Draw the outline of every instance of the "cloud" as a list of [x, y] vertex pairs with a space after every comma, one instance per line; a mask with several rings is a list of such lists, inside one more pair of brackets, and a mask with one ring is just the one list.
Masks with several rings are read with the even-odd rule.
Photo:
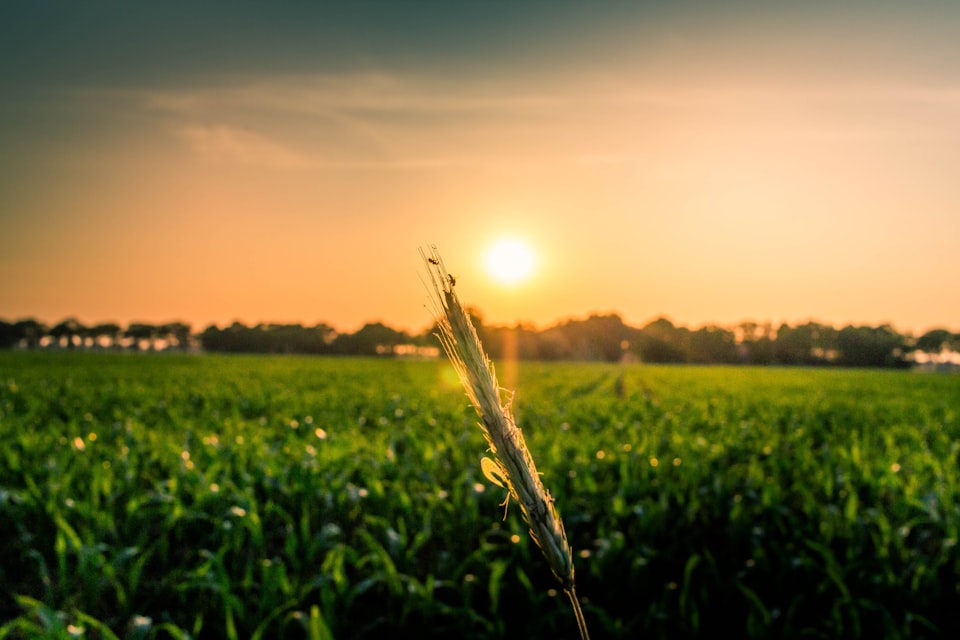
[[557, 80], [520, 78], [466, 79], [373, 73], [355, 73], [246, 78], [202, 88], [155, 90], [140, 94], [138, 104], [174, 122], [176, 134], [207, 160], [283, 168], [425, 169], [443, 167], [519, 167], [562, 163], [583, 166], [609, 166], [658, 152], [657, 144], [682, 145], [710, 139], [766, 140], [775, 145], [790, 140], [831, 144], [867, 140], [956, 139], [959, 92], [954, 87], [807, 84], [775, 86], [732, 82], [721, 85], [645, 80], [629, 83], [586, 77]]
[[202, 157], [212, 162], [237, 164], [284, 169], [310, 168], [317, 166], [317, 161], [309, 156], [299, 152], [258, 133], [223, 125], [190, 125], [177, 128], [175, 134], [185, 141], [191, 149]]
[[174, 128], [174, 134], [186, 143], [190, 151], [207, 161], [219, 164], [231, 164], [283, 170], [296, 169], [355, 169], [360, 170], [383, 169], [429, 169], [470, 163], [469, 159], [462, 157], [428, 157], [382, 158], [360, 157], [343, 150], [331, 152], [332, 157], [316, 152], [299, 150], [267, 134], [223, 124], [207, 125], [185, 125]]
[[289, 75], [277, 77], [237, 79], [214, 87], [150, 91], [143, 96], [143, 102], [148, 108], [184, 114], [201, 111], [226, 109], [249, 113], [262, 112], [328, 115], [332, 113], [447, 112], [514, 110], [521, 108], [540, 109], [568, 101], [568, 97], [525, 91], [509, 84], [497, 86], [461, 79], [434, 79], [377, 73]]

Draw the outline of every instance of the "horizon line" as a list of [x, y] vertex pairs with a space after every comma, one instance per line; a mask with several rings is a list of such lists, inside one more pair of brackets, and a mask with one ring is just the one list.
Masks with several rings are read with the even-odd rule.
[[[520, 320], [510, 323], [486, 323], [481, 309], [468, 307], [468, 312], [478, 312], [482, 327], [495, 329], [506, 328], [531, 328], [539, 333], [567, 323], [585, 321], [594, 317], [617, 317], [626, 326], [640, 329], [659, 320], [668, 320], [674, 327], [697, 330], [713, 327], [728, 330], [733, 330], [751, 322], [759, 327], [769, 326], [776, 329], [785, 325], [792, 328], [812, 324], [838, 329], [849, 326], [878, 328], [889, 327], [904, 336], [920, 336], [938, 329], [960, 334], [960, 330], [955, 330], [946, 323], [935, 323], [922, 331], [902, 330], [894, 323], [888, 320], [876, 322], [863, 322], [847, 321], [840, 323], [829, 322], [809, 316], [801, 320], [760, 320], [748, 317], [733, 323], [710, 321], [698, 323], [685, 323], [674, 320], [669, 314], [659, 313], [638, 324], [631, 324], [619, 311], [591, 311], [584, 314], [563, 316], [547, 323], [536, 323], [532, 321]], [[237, 318], [225, 322], [209, 321], [195, 324], [180, 317], [171, 317], [165, 320], [153, 321], [137, 318], [124, 322], [113, 320], [102, 320], [94, 322], [83, 321], [75, 314], [69, 314], [54, 322], [48, 322], [33, 315], [20, 316], [11, 320], [0, 315], [0, 323], [15, 324], [19, 322], [34, 321], [50, 328], [71, 320], [87, 328], [111, 324], [123, 327], [139, 324], [158, 326], [177, 323], [187, 324], [192, 334], [197, 334], [211, 327], [222, 328], [235, 324], [253, 327], [264, 325], [313, 327], [325, 324], [339, 334], [355, 333], [365, 326], [379, 324], [412, 336], [430, 331], [433, 325], [428, 321], [420, 330], [412, 330], [408, 327], [399, 327], [382, 318], [365, 320], [352, 331], [345, 330], [326, 320], [308, 321], [261, 320], [254, 322]]]

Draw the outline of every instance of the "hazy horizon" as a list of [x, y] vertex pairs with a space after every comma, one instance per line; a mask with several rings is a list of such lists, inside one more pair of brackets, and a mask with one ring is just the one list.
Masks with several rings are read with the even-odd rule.
[[[599, 6], [537, 2], [509, 5], [363, 3], [283, 6], [170, 2], [113, 7], [57, 2], [0, 3], [0, 318], [32, 317], [53, 323], [73, 315], [84, 323], [181, 320], [197, 327], [233, 322], [325, 323], [349, 332], [376, 320], [409, 332], [430, 325], [418, 247], [435, 243], [460, 282], [462, 301], [481, 310], [488, 324], [545, 326], [595, 313], [616, 313], [634, 327], [662, 315], [681, 326], [734, 325], [741, 321], [894, 327], [918, 335], [934, 327], [960, 331], [960, 187], [953, 170], [960, 162], [960, 5], [855, 1], [844, 3], [618, 3]], [[487, 248], [504, 236], [521, 239], [536, 258], [528, 277], [509, 285], [483, 263]]]
[[[855, 323], [832, 323], [813, 317], [792, 320], [788, 319], [745, 318], [729, 323], [723, 323], [709, 320], [702, 322], [684, 322], [663, 313], [655, 314], [647, 318], [634, 320], [613, 309], [597, 310], [574, 314], [567, 314], [545, 322], [535, 322], [522, 319], [505, 322], [496, 322], [489, 320], [483, 309], [467, 304], [472, 312], [478, 312], [485, 327], [510, 327], [521, 325], [539, 331], [568, 322], [585, 320], [593, 316], [617, 315], [628, 326], [640, 328], [663, 317], [676, 326], [695, 330], [704, 327], [714, 326], [726, 329], [734, 329], [744, 323], [755, 323], [760, 326], [769, 325], [775, 330], [783, 324], [794, 327], [811, 322], [839, 329], [846, 325], [876, 327], [887, 325], [903, 335], [918, 337], [932, 330], [945, 329], [953, 333], [960, 333], [948, 323], [935, 323], [920, 330], [898, 326], [893, 323], [882, 321]], [[174, 314], [155, 319], [145, 318], [132, 318], [128, 320], [109, 318], [87, 319], [74, 314], [53, 318], [43, 318], [31, 313], [15, 317], [0, 316], [0, 321], [13, 322], [24, 320], [35, 320], [51, 327], [64, 320], [73, 319], [90, 328], [99, 324], [115, 323], [122, 327], [137, 323], [160, 325], [176, 322], [183, 322], [189, 325], [193, 333], [198, 333], [210, 326], [224, 328], [236, 322], [249, 327], [260, 325], [298, 325], [309, 327], [325, 323], [339, 333], [354, 333], [365, 325], [379, 323], [410, 335], [418, 335], [433, 327], [433, 320], [425, 309], [426, 320], [419, 326], [402, 326], [386, 318], [372, 318], [350, 327], [341, 326], [322, 318], [312, 320], [264, 318], [249, 320], [237, 317], [219, 321], [192, 321], [188, 318]]]

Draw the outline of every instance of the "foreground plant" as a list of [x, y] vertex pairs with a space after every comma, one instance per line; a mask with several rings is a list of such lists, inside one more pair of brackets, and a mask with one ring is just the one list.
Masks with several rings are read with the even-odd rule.
[[583, 614], [576, 594], [572, 553], [563, 525], [552, 498], [543, 485], [520, 428], [516, 424], [509, 403], [503, 403], [492, 362], [487, 357], [477, 334], [455, 291], [455, 279], [447, 271], [435, 246], [428, 251], [420, 250], [430, 276], [433, 292], [431, 309], [439, 328], [438, 336], [443, 348], [458, 374], [469, 398], [481, 420], [480, 425], [494, 459], [484, 458], [481, 465], [485, 476], [492, 482], [508, 490], [507, 503], [511, 496], [518, 502], [532, 538], [541, 549], [553, 573], [561, 584], [572, 606], [582, 640], [588, 640], [589, 636]]

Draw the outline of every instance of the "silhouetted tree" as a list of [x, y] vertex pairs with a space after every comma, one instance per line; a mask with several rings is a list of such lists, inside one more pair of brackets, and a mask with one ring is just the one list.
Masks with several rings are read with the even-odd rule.
[[638, 336], [637, 330], [624, 324], [621, 317], [616, 314], [598, 315], [594, 314], [583, 320], [569, 320], [547, 330], [542, 343], [548, 347], [546, 351], [554, 358], [562, 353], [564, 357], [576, 360], [600, 360], [614, 362], [622, 359]]
[[188, 349], [190, 345], [191, 329], [190, 325], [179, 321], [175, 321], [160, 325], [157, 329], [156, 337], [163, 339], [168, 342], [168, 347], [176, 348], [180, 350], [184, 350]]
[[16, 345], [20, 338], [13, 323], [0, 320], [0, 349], [9, 349]]
[[23, 319], [14, 323], [14, 330], [19, 337], [18, 343], [30, 349], [34, 349], [39, 347], [43, 338], [47, 335], [49, 329], [46, 325], [34, 319]]
[[221, 330], [215, 325], [208, 326], [199, 336], [199, 341], [203, 349], [208, 351], [265, 353], [285, 353], [328, 354], [334, 352], [333, 343], [337, 335], [334, 329], [326, 324], [320, 323], [312, 327], [304, 327], [298, 324], [259, 324], [254, 327], [248, 327], [239, 322], [235, 322]]
[[774, 359], [773, 337], [774, 333], [771, 323], [759, 323], [749, 320], [740, 323], [737, 328], [738, 336], [738, 357], [740, 362], [751, 364], [771, 364]]
[[405, 333], [391, 328], [381, 323], [368, 323], [355, 333], [351, 334], [340, 334], [333, 341], [332, 345], [334, 353], [349, 355], [389, 355], [392, 351], [392, 347], [409, 342], [409, 338]]
[[709, 325], [689, 334], [689, 342], [690, 348], [689, 361], [707, 364], [734, 363], [738, 361], [738, 353], [734, 333], [721, 327]]
[[640, 339], [640, 355], [643, 361], [652, 363], [685, 362], [689, 359], [686, 347], [688, 330], [676, 327], [668, 318], [660, 317], [645, 325], [641, 330]]
[[85, 332], [85, 327], [73, 316], [63, 320], [51, 328], [48, 333], [53, 339], [56, 345], [70, 349], [80, 346], [82, 338]]
[[774, 361], [783, 364], [802, 364], [806, 365], [821, 364], [835, 360], [837, 353], [837, 331], [832, 327], [811, 321], [794, 327], [784, 324], [778, 329], [773, 345]]
[[[960, 336], [945, 329], [932, 329], [915, 340], [900, 334], [887, 324], [876, 327], [847, 326], [839, 330], [831, 326], [811, 321], [795, 326], [784, 323], [775, 331], [771, 324], [745, 320], [731, 329], [709, 324], [694, 330], [675, 325], [668, 319], [660, 316], [640, 329], [626, 325], [618, 314], [593, 314], [582, 320], [568, 320], [538, 332], [532, 325], [488, 326], [477, 309], [469, 308], [468, 312], [491, 358], [616, 361], [635, 356], [646, 362], [732, 363], [809, 365], [830, 364], [877, 367], [908, 366], [907, 352], [913, 350], [935, 355], [945, 351], [960, 351]], [[414, 337], [378, 322], [366, 324], [357, 333], [339, 333], [323, 322], [309, 328], [298, 324], [260, 324], [250, 327], [236, 321], [223, 329], [211, 324], [196, 337], [204, 350], [226, 352], [335, 354], [348, 355], [392, 355], [396, 346], [408, 344], [438, 346], [435, 324]], [[131, 340], [133, 348], [155, 349], [161, 339], [173, 348], [187, 349], [193, 337], [189, 325], [180, 321], [163, 324], [132, 323], [124, 330], [112, 322], [85, 327], [72, 316], [49, 328], [33, 319], [0, 322], [0, 348], [22, 347], [37, 348], [49, 337], [55, 346], [69, 348], [120, 345], [123, 338]]]
[[569, 338], [565, 333], [555, 327], [539, 332], [537, 337], [539, 357], [544, 360], [552, 361], [557, 360], [563, 360], [572, 358], [572, 349]]
[[813, 360], [813, 355], [815, 332], [814, 327], [810, 323], [793, 327], [785, 323], [778, 328], [773, 346], [774, 363], [790, 365], [811, 364]]
[[328, 325], [320, 323], [312, 327], [304, 327], [300, 325], [291, 325], [287, 333], [287, 339], [292, 346], [291, 353], [322, 354], [332, 352], [331, 344], [336, 336], [336, 331]]
[[813, 349], [812, 354], [816, 363], [832, 363], [838, 358], [838, 330], [832, 326], [819, 323], [811, 323], [813, 326]]
[[147, 348], [151, 350], [154, 348], [154, 340], [157, 334], [157, 329], [155, 325], [139, 322], [129, 324], [124, 332], [124, 336], [132, 340], [131, 348], [138, 350], [142, 347], [145, 341]]
[[856, 327], [851, 325], [841, 329], [837, 335], [838, 357], [838, 363], [850, 366], [878, 367], [905, 366], [906, 362], [904, 358], [905, 346], [905, 339], [888, 325], [882, 325], [878, 327]]
[[936, 355], [946, 351], [960, 351], [960, 338], [946, 329], [939, 328], [928, 331], [918, 338], [915, 345], [917, 349], [931, 355]]
[[491, 327], [481, 326], [478, 331], [489, 357], [493, 359], [509, 359], [534, 360], [541, 359], [541, 334], [530, 325], [519, 323], [514, 326], [507, 326]]
[[201, 346], [205, 351], [216, 352], [228, 351], [224, 340], [223, 339], [225, 333], [214, 324], [210, 324], [200, 333], [199, 338]]
[[336, 330], [331, 326], [325, 323], [318, 323], [312, 327], [305, 328], [303, 337], [304, 343], [304, 353], [322, 354], [331, 352], [331, 345], [337, 334]]
[[122, 329], [117, 323], [102, 323], [91, 326], [88, 330], [88, 335], [92, 340], [94, 345], [99, 345], [101, 337], [107, 339], [112, 347], [118, 346], [120, 338], [124, 334]]

